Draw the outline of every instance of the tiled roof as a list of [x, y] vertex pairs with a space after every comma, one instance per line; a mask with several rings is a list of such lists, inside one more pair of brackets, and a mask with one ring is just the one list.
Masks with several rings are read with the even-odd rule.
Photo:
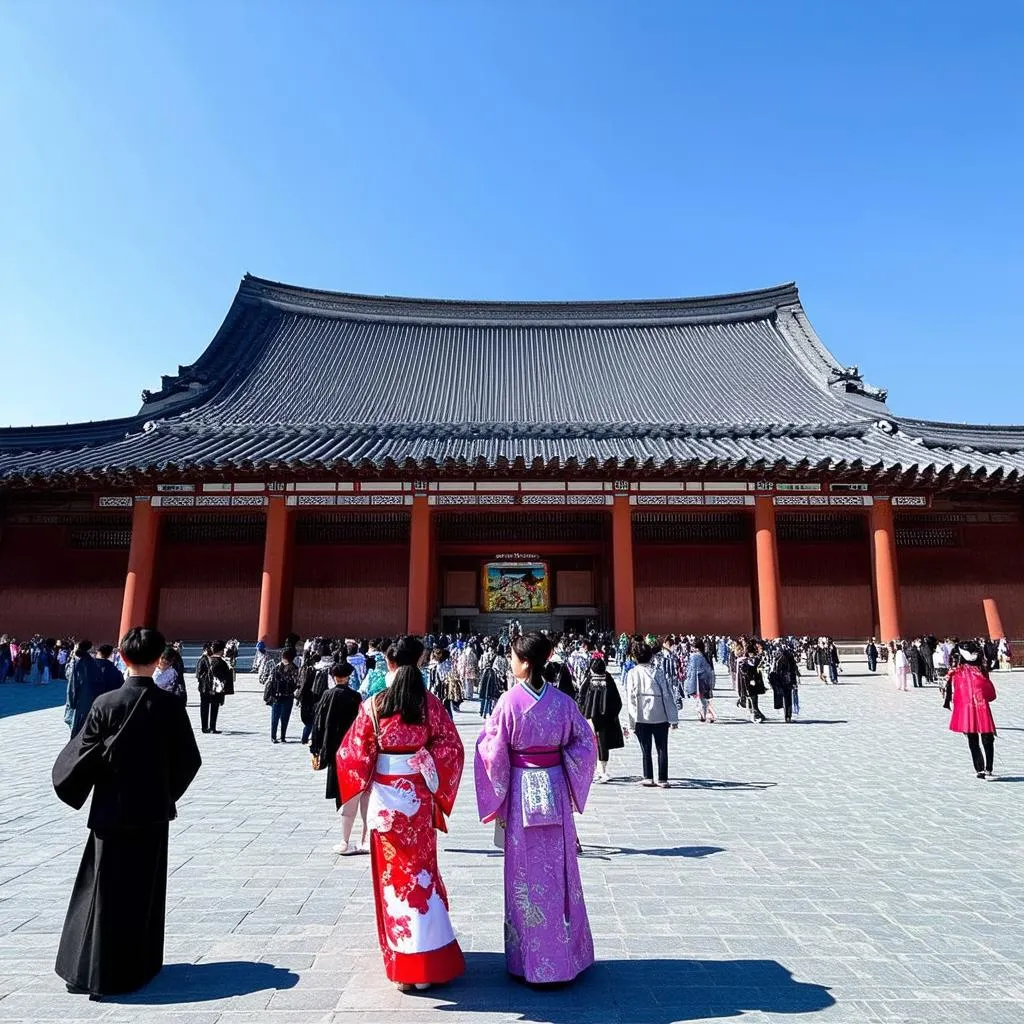
[[510, 303], [435, 301], [316, 292], [246, 277], [221, 328], [202, 357], [146, 396], [139, 416], [105, 423], [0, 431], [0, 479], [120, 477], [195, 469], [297, 471], [365, 466], [392, 468], [537, 466], [595, 468], [849, 468], [894, 473], [985, 473], [1016, 481], [1024, 471], [1024, 428], [955, 427], [893, 418], [880, 392], [833, 358], [811, 329], [793, 285], [729, 296], [628, 302]]

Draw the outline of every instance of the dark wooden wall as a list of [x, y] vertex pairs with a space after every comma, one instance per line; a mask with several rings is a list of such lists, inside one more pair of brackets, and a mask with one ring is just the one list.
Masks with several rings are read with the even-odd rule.
[[251, 641], [257, 632], [262, 571], [263, 544], [234, 544], [164, 543], [158, 557], [158, 582], [157, 625], [169, 639], [195, 641], [237, 638]]
[[127, 548], [82, 548], [69, 546], [68, 527], [49, 525], [19, 525], [7, 524], [0, 535], [0, 630], [22, 639], [38, 633], [58, 637], [72, 635], [93, 640], [95, 644], [116, 642], [122, 603], [128, 556]]
[[782, 628], [785, 633], [799, 635], [827, 635], [839, 639], [860, 639], [874, 633], [872, 602], [871, 557], [867, 539], [862, 542], [808, 542], [780, 541], [778, 547], [781, 582]]
[[898, 550], [904, 632], [908, 635], [927, 633], [962, 636], [984, 635], [987, 631], [982, 602], [985, 597], [996, 598], [1004, 627], [1010, 637], [1020, 637], [1024, 628], [1024, 526], [1018, 523], [1000, 524], [964, 524], [957, 527], [957, 545], [948, 547], [925, 547], [901, 546]]
[[748, 544], [638, 545], [634, 547], [637, 629], [642, 632], [748, 633], [752, 631], [752, 555]]
[[304, 544], [295, 547], [293, 574], [292, 629], [303, 636], [396, 636], [406, 629], [409, 562], [408, 544], [344, 545], [326, 545]]

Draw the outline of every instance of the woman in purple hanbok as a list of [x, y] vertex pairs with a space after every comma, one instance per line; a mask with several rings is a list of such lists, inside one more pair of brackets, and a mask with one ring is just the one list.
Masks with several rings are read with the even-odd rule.
[[505, 944], [508, 973], [532, 983], [570, 982], [594, 962], [594, 950], [577, 861], [577, 840], [572, 811], [583, 812], [592, 781], [598, 753], [593, 732], [573, 700], [545, 681], [542, 671], [552, 649], [550, 641], [540, 633], [530, 633], [513, 640], [510, 664], [518, 683], [499, 699], [479, 738], [475, 757], [475, 780], [480, 818], [485, 823], [497, 820], [504, 833]]

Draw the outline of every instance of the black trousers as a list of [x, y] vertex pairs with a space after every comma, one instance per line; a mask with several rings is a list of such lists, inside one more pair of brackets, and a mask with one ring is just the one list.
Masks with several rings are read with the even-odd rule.
[[874, 672], [876, 671], [877, 663], [877, 657], [868, 655], [868, 662], [867, 660], [869, 671]]
[[641, 746], [642, 758], [642, 773], [645, 780], [653, 780], [652, 740], [657, 751], [658, 767], [658, 782], [668, 782], [668, 741], [669, 723], [652, 724], [637, 722], [635, 729], [636, 736]]
[[923, 685], [921, 679], [922, 678], [920, 672], [912, 672], [913, 687], [922, 687]]
[[216, 730], [219, 711], [222, 702], [220, 698], [212, 695], [200, 694], [200, 708], [201, 728], [204, 733], [212, 730]]
[[793, 691], [793, 686], [781, 686], [783, 705], [785, 720], [790, 721], [792, 717]]
[[759, 710], [759, 695], [751, 691], [748, 691], [748, 697], [749, 705], [752, 711], [754, 719], [762, 719], [766, 716]]
[[991, 733], [967, 733], [967, 738], [976, 773], [983, 771], [991, 773], [993, 769], [994, 759], [994, 741], [995, 735]]

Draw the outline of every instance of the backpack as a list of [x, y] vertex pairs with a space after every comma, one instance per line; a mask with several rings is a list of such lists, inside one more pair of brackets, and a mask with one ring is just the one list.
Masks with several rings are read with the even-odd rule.
[[311, 692], [314, 700], [318, 700], [329, 687], [330, 677], [329, 672], [325, 669], [314, 670]]
[[211, 667], [209, 658], [204, 655], [199, 660], [196, 669], [196, 676], [200, 692], [202, 693], [209, 692], [208, 685], [211, 672]]

